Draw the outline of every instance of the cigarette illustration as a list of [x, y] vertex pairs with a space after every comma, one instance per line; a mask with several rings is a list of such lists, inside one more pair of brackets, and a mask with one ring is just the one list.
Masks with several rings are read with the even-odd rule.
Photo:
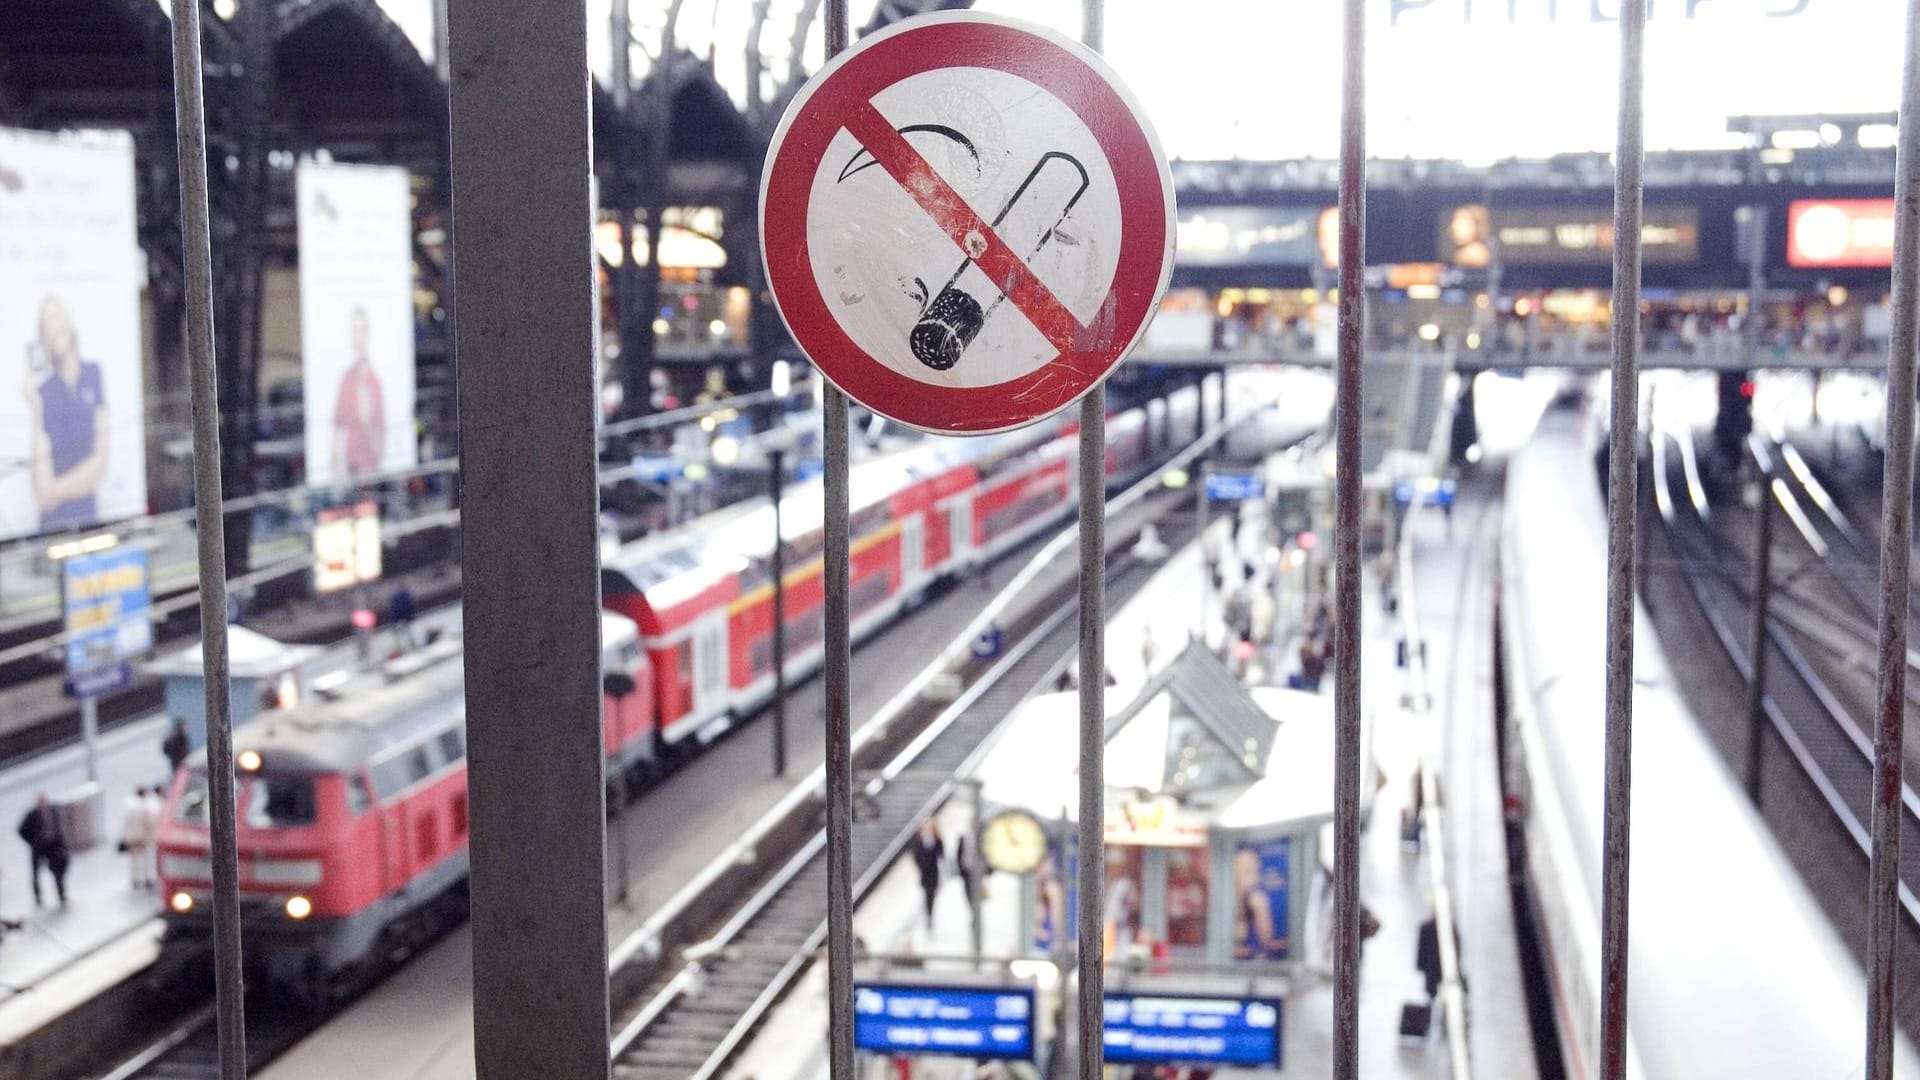
[[[989, 227], [1010, 249], [1027, 261], [1044, 249], [1091, 183], [1086, 167], [1073, 155], [1059, 150], [1043, 153], [991, 222]], [[908, 346], [915, 357], [935, 371], [952, 369], [1006, 298], [998, 294], [986, 305], [957, 284], [968, 267], [986, 250], [987, 238], [969, 235], [965, 246], [967, 254], [936, 293], [918, 276], [907, 291], [920, 307], [920, 317], [909, 334]], [[971, 140], [957, 130], [941, 125], [912, 125], [899, 129], [904, 134], [915, 131], [939, 134], [961, 146], [979, 169], [979, 154]], [[863, 149], [844, 167], [838, 179], [842, 181], [876, 163]]]

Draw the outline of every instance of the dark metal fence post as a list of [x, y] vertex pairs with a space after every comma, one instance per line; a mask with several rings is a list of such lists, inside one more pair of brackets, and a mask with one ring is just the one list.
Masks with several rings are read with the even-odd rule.
[[[478, 1080], [608, 1077], [605, 816], [599, 621], [596, 334], [591, 255], [594, 218], [586, 12], [579, 4], [527, 4], [511, 0], [450, 0], [452, 257], [460, 286], [454, 300], [463, 505], [464, 626], [470, 800], [474, 1050]], [[539, 867], [539, 888], [528, 888], [527, 873]]]
[[[830, 382], [823, 387], [824, 670], [826, 747], [829, 1021], [829, 1067], [832, 1080], [855, 1080], [855, 1063], [853, 1047], [851, 805], [853, 786], [850, 719], [849, 538], [850, 524], [848, 398]], [[848, 0], [826, 0], [825, 49], [828, 60], [847, 48], [850, 40]]]
[[1920, 212], [1920, 55], [1920, 0], [1909, 0], [1895, 185], [1896, 235], [1892, 274], [1892, 320], [1887, 371], [1876, 727], [1869, 888], [1869, 927], [1867, 1080], [1888, 1080], [1892, 1076], [1895, 1020], [1895, 923], [1900, 909], [1898, 871], [1902, 778], [1910, 549], [1914, 466], [1915, 351], [1920, 347]]
[[782, 531], [782, 514], [784, 451], [776, 447], [769, 452], [771, 498], [773, 509], [774, 541], [770, 567], [772, 579], [772, 660], [774, 676], [773, 726], [773, 752], [775, 777], [784, 777], [787, 771], [785, 643], [784, 542]]
[[[1104, 1073], [1104, 928], [1105, 858], [1104, 854], [1105, 644], [1104, 635], [1105, 387], [1097, 384], [1082, 400], [1078, 445], [1080, 590], [1079, 699], [1078, 944], [1078, 1006], [1079, 1076], [1098, 1077]], [[1104, 0], [1084, 0], [1082, 41], [1096, 52], [1103, 47]]]
[[172, 37], [183, 259], [186, 296], [185, 328], [190, 377], [203, 660], [210, 797], [210, 859], [212, 866], [217, 1032], [220, 1080], [242, 1080], [246, 1075], [241, 927], [238, 892], [237, 832], [226, 610], [226, 562], [221, 467], [220, 418], [216, 375], [206, 138], [199, 4], [175, 5]]
[[1622, 0], [1619, 11], [1620, 47], [1612, 297], [1612, 403], [1608, 482], [1609, 524], [1604, 819], [1603, 835], [1601, 1080], [1624, 1080], [1626, 1069], [1631, 743], [1634, 627], [1635, 533], [1637, 517], [1637, 458], [1643, 141], [1642, 136], [1642, 71], [1645, 0]]
[[1338, 250], [1336, 479], [1335, 484], [1335, 746], [1334, 932], [1335, 1024], [1332, 1074], [1338, 1080], [1358, 1078], [1358, 981], [1360, 952], [1359, 829], [1361, 690], [1360, 641], [1362, 368], [1365, 324], [1365, 186], [1366, 172], [1364, 0], [1345, 0], [1344, 12]]
[[1770, 464], [1756, 456], [1759, 475], [1755, 548], [1751, 586], [1753, 607], [1749, 633], [1750, 676], [1747, 691], [1748, 750], [1745, 779], [1749, 797], [1758, 806], [1761, 797], [1763, 743], [1765, 722], [1764, 693], [1767, 652], [1767, 625], [1771, 586], [1771, 562], [1774, 480]]

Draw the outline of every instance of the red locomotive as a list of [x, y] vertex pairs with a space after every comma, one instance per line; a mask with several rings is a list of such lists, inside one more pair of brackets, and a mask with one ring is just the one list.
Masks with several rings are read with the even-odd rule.
[[[256, 977], [322, 994], [374, 960], [410, 951], [464, 912], [467, 830], [463, 675], [458, 641], [448, 639], [408, 654], [287, 711], [271, 713], [237, 731], [240, 882], [250, 964]], [[608, 772], [656, 768], [715, 737], [772, 695], [771, 504], [763, 499], [722, 510], [674, 532], [631, 544], [604, 566], [602, 636]], [[1073, 428], [1058, 422], [982, 439], [932, 442], [857, 466], [851, 473], [850, 608], [856, 637], [872, 633], [941, 579], [961, 574], [1027, 539], [1069, 511], [1074, 489]], [[171, 944], [186, 949], [211, 936], [205, 758], [176, 776], [158, 846]], [[817, 480], [783, 500], [789, 677], [802, 678], [820, 664], [822, 631], [821, 499]], [[1196, 410], [1188, 390], [1164, 401], [1114, 417], [1108, 427], [1107, 475], [1119, 480], [1145, 466], [1156, 436]]]

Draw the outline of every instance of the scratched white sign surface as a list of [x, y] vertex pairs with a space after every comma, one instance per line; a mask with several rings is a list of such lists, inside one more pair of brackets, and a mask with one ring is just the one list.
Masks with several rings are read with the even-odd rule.
[[[837, 321], [864, 351], [900, 374], [935, 386], [984, 387], [1030, 374], [1061, 351], [974, 261], [986, 239], [969, 234], [957, 242], [927, 208], [938, 192], [909, 192], [892, 170], [843, 127], [814, 177], [807, 234], [815, 279]], [[1093, 324], [1110, 289], [1118, 260], [1121, 206], [1113, 172], [1091, 130], [1053, 94], [1015, 75], [985, 68], [951, 68], [914, 75], [883, 90], [872, 103], [879, 114], [1026, 266], [1035, 278], [1083, 325]]]

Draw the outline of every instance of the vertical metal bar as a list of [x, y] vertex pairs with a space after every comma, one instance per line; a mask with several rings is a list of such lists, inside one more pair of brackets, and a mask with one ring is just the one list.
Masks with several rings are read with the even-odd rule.
[[[824, 666], [826, 746], [829, 1020], [829, 1063], [832, 1080], [856, 1080], [853, 1043], [851, 822], [852, 776], [850, 704], [849, 555], [849, 499], [848, 400], [838, 388], [827, 382], [823, 387], [824, 503]], [[850, 45], [850, 18], [847, 0], [826, 0], [825, 51], [829, 60]]]
[[1887, 373], [1876, 729], [1869, 887], [1869, 927], [1867, 1080], [1890, 1080], [1893, 1070], [1895, 931], [1900, 905], [1897, 891], [1902, 779], [1909, 575], [1914, 466], [1915, 351], [1920, 342], [1920, 150], [1920, 0], [1909, 0], [1895, 189], [1896, 236], [1892, 276], [1892, 320]]
[[1634, 633], [1634, 565], [1636, 552], [1639, 349], [1643, 142], [1642, 73], [1645, 0], [1622, 0], [1619, 11], [1620, 45], [1612, 300], [1612, 401], [1608, 485], [1609, 542], [1603, 853], [1601, 1080], [1624, 1080], [1626, 1067], [1631, 744]]
[[209, 775], [217, 1032], [220, 1080], [244, 1080], [246, 1073], [241, 928], [237, 882], [237, 836], [226, 610], [226, 563], [212, 289], [212, 274], [199, 4], [182, 2], [173, 8], [173, 50], [177, 144], [186, 304], [185, 325], [190, 380], [203, 663]]
[[776, 448], [769, 451], [770, 477], [774, 532], [773, 551], [771, 560], [773, 629], [772, 634], [772, 660], [774, 672], [773, 731], [774, 775], [783, 778], [787, 772], [785, 637], [784, 557], [782, 522], [782, 507], [784, 471], [784, 451]]
[[[1079, 692], [1079, 796], [1077, 891], [1079, 1076], [1096, 1077], [1104, 1074], [1104, 928], [1105, 858], [1104, 854], [1105, 642], [1104, 636], [1105, 388], [1097, 385], [1082, 401], [1078, 443], [1080, 593]], [[1082, 40], [1091, 50], [1100, 51], [1104, 36], [1104, 0], [1083, 0]]]
[[609, 1075], [605, 904], [605, 833], [599, 621], [596, 334], [591, 255], [594, 216], [586, 12], [580, 4], [526, 4], [513, 0], [450, 0], [452, 263], [461, 286], [454, 299], [463, 520], [465, 674], [468, 706], [474, 1049], [478, 1080], [520, 1080], [527, 1077], [605, 1078]]
[[1193, 489], [1194, 498], [1195, 542], [1200, 558], [1198, 571], [1200, 576], [1199, 599], [1199, 619], [1194, 637], [1204, 646], [1208, 640], [1207, 621], [1210, 604], [1210, 595], [1214, 588], [1213, 561], [1210, 557], [1206, 539], [1208, 512], [1206, 493], [1208, 465], [1203, 451], [1200, 456], [1196, 458], [1189, 482]]
[[1361, 700], [1360, 633], [1360, 582], [1362, 374], [1365, 316], [1365, 0], [1344, 0], [1341, 159], [1338, 203], [1339, 231], [1335, 517], [1335, 603], [1334, 620], [1336, 745], [1334, 869], [1335, 901], [1334, 941], [1335, 1009], [1333, 1076], [1338, 1080], [1358, 1078], [1358, 981], [1360, 952], [1359, 821]]
[[1764, 695], [1767, 648], [1766, 632], [1771, 588], [1771, 559], [1774, 488], [1775, 482], [1769, 462], [1756, 458], [1760, 473], [1754, 560], [1751, 587], [1753, 608], [1749, 632], [1750, 675], [1746, 699], [1748, 749], [1745, 772], [1746, 787], [1751, 800], [1758, 806], [1761, 796], [1763, 743], [1765, 722]]

